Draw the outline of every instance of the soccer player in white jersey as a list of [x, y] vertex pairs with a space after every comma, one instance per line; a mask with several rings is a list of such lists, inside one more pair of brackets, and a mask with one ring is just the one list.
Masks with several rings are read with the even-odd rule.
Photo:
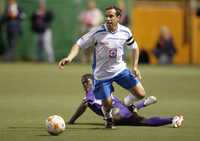
[[[140, 81], [141, 77], [138, 67], [139, 50], [138, 46], [136, 42], [133, 38], [132, 34], [129, 28], [126, 27], [119, 24], [120, 17], [121, 15], [121, 11], [118, 7], [114, 6], [110, 6], [105, 9], [105, 24], [98, 27], [92, 30], [88, 33], [81, 37], [71, 49], [71, 50], [67, 57], [63, 58], [59, 63], [59, 68], [62, 69], [64, 68], [64, 65], [68, 64], [76, 57], [79, 52], [79, 48], [83, 48], [94, 47], [93, 67], [92, 65], [94, 80], [93, 87], [93, 91], [96, 99], [102, 100], [102, 109], [106, 123], [105, 124], [106, 128], [113, 128], [112, 117], [111, 110], [112, 112], [112, 101], [111, 94], [114, 90], [112, 83], [115, 82], [122, 87], [126, 89], [133, 95], [135, 99], [141, 99], [145, 97], [145, 91]], [[132, 72], [127, 68], [126, 64], [123, 59], [124, 51], [125, 46], [132, 50]]]

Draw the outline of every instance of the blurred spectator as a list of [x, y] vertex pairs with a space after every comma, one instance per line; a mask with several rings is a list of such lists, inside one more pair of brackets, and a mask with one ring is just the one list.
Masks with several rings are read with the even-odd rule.
[[158, 60], [158, 63], [161, 64], [171, 64], [173, 60], [173, 58], [176, 52], [176, 50], [172, 36], [169, 29], [165, 26], [163, 26], [162, 28], [161, 26], [160, 34], [158, 40], [154, 49], [153, 52], [155, 56]]
[[[5, 49], [3, 37], [3, 30], [2, 23], [3, 15], [2, 10], [0, 5], [0, 55], [2, 55], [5, 51]], [[1, 5], [1, 1], [0, 3]]]
[[96, 2], [93, 0], [87, 0], [87, 2], [86, 9], [81, 12], [80, 15], [80, 19], [82, 31], [82, 33], [86, 33], [87, 32], [94, 27], [96, 27], [102, 23], [103, 21], [103, 15], [101, 11], [96, 7]]
[[118, 5], [121, 10], [121, 15], [120, 22], [119, 23], [125, 26], [129, 26], [129, 22], [130, 24], [128, 13], [126, 8], [126, 4], [125, 4], [124, 0], [118, 0]]
[[200, 6], [198, 6], [196, 12], [196, 14], [199, 18], [200, 16]]
[[148, 53], [143, 47], [140, 51], [139, 62], [141, 64], [149, 64], [150, 62], [150, 58]]
[[49, 63], [53, 63], [55, 61], [53, 48], [52, 45], [52, 37], [51, 24], [53, 20], [53, 15], [52, 11], [48, 10], [47, 9], [46, 4], [44, 0], [39, 0], [39, 9], [36, 11], [32, 13], [31, 19], [32, 27], [32, 31], [36, 33], [37, 51], [37, 56], [38, 61], [44, 61], [44, 51], [46, 52], [47, 58]]
[[[102, 23], [104, 18], [103, 19], [103, 15], [102, 13], [96, 6], [96, 2], [93, 0], [87, 0], [87, 2], [86, 9], [81, 12], [80, 15], [79, 19], [81, 24], [81, 34], [85, 34], [86, 33], [93, 28], [96, 27]], [[81, 60], [84, 63], [89, 63], [91, 60], [91, 56], [92, 52], [91, 48], [89, 48], [84, 50], [82, 55]]]
[[7, 61], [11, 61], [15, 60], [15, 51], [17, 43], [17, 40], [21, 32], [21, 22], [22, 20], [25, 16], [18, 4], [16, 0], [8, 0], [7, 5], [5, 9], [5, 11], [2, 18], [2, 23], [5, 25], [6, 29], [6, 36], [7, 44], [5, 58]]

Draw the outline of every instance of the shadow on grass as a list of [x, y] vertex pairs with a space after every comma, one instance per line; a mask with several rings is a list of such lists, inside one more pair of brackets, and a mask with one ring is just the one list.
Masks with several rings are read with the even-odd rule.
[[38, 134], [40, 135], [35, 135], [37, 136], [44, 137], [48, 137], [53, 135], [47, 134]]
[[89, 123], [85, 122], [87, 123], [78, 123], [70, 124], [66, 125], [67, 128], [65, 129], [71, 131], [75, 131], [78, 130], [76, 131], [81, 130], [115, 130], [118, 128], [110, 129], [104, 127], [106, 126], [102, 123], [95, 123], [87, 122]]
[[111, 131], [116, 130], [119, 128], [108, 129], [110, 128], [100, 127], [95, 127], [91, 128], [87, 127], [79, 127], [81, 128], [77, 127], [73, 127], [73, 128], [66, 129], [72, 131], [78, 130], [76, 131], [81, 130], [103, 130], [101, 131], [106, 130], [110, 131], [109, 130]]
[[76, 123], [72, 124], [68, 124], [71, 125], [93, 125], [100, 126], [104, 126], [104, 124], [102, 123]]
[[44, 127], [40, 126], [36, 127], [35, 125], [35, 127], [31, 126], [11, 126], [7, 128], [10, 129], [46, 129]]
[[[95, 131], [93, 130], [104, 131], [105, 130], [110, 131], [117, 130], [117, 128], [113, 129], [108, 129], [103, 126], [101, 127], [83, 127], [79, 126], [81, 127], [67, 127], [65, 131], [62, 133], [61, 134], [65, 133], [69, 134], [73, 133], [74, 135], [74, 132], [78, 132], [78, 133], [83, 130], [87, 130], [87, 131], [91, 130]], [[34, 136], [45, 137], [51, 137], [49, 136], [55, 137], [60, 135], [51, 135], [47, 133], [48, 134], [39, 134]]]
[[47, 128], [40, 126], [11, 126], [7, 128], [8, 131], [17, 132], [38, 132], [39, 130], [39, 132], [47, 130], [45, 129]]
[[[105, 130], [105, 127], [103, 123], [95, 123], [87, 122], [89, 123], [85, 122], [87, 123], [80, 123], [68, 124], [66, 125], [67, 129], [68, 130], [72, 130], [70, 131], [75, 130], [81, 130], [83, 129], [86, 130], [84, 129], [89, 130]], [[93, 126], [95, 127], [90, 127]]]
[[[103, 123], [76, 123], [74, 124], [66, 125], [67, 128], [66, 128], [65, 132], [69, 132], [69, 133], [82, 131], [83, 130], [89, 130], [87, 131], [93, 130], [97, 130], [101, 131], [108, 130], [115, 130], [118, 128], [114, 129], [106, 129]], [[32, 132], [33, 131], [35, 135], [33, 136], [48, 137], [53, 136], [47, 133], [49, 132], [46, 132], [45, 134], [46, 128], [43, 126], [11, 126], [7, 128], [9, 129], [7, 130], [16, 132], [23, 132], [21, 131], [25, 132], [30, 131]], [[37, 134], [38, 133], [40, 134]]]

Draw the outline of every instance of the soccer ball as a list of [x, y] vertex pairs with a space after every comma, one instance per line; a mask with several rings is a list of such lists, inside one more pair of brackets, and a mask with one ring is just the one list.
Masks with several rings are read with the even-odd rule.
[[51, 116], [50, 116], [46, 119], [45, 124], [46, 122], [46, 127], [49, 134], [54, 135], [58, 135], [64, 131], [66, 126], [65, 123], [64, 119], [61, 117], [57, 115], [53, 115]]

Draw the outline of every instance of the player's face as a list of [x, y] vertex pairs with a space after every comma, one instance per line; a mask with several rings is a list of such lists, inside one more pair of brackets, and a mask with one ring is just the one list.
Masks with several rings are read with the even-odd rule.
[[120, 16], [117, 16], [116, 14], [116, 10], [114, 9], [108, 9], [110, 10], [106, 10], [105, 15], [105, 20], [107, 27], [109, 31], [113, 31], [114, 30], [115, 31], [119, 22]]
[[82, 79], [82, 84], [84, 89], [86, 93], [90, 90], [88, 89], [91, 89], [92, 85], [92, 80], [90, 79], [84, 79], [83, 81]]

